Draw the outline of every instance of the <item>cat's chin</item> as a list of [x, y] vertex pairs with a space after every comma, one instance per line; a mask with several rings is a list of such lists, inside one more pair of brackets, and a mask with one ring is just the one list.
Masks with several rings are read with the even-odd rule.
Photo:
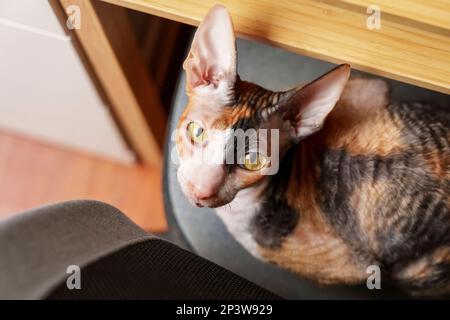
[[234, 197], [230, 199], [213, 198], [205, 200], [197, 201], [189, 197], [188, 196], [189, 201], [193, 206], [201, 208], [204, 207], [213, 209], [225, 206], [229, 204], [229, 203], [233, 201]]
[[221, 207], [228, 205], [231, 201], [223, 201], [225, 202], [214, 203], [216, 204], [209, 205], [206, 207], [213, 209]]
[[232, 201], [221, 200], [217, 200], [213, 199], [215, 200], [210, 200], [199, 202], [194, 202], [190, 201], [197, 207], [204, 207], [213, 209], [221, 207], [229, 204]]

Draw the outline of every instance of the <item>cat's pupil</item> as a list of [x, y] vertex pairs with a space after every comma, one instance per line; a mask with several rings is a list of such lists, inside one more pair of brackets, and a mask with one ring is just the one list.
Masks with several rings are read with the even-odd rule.
[[200, 137], [203, 133], [203, 129], [201, 128], [197, 128], [195, 134], [196, 137]]
[[257, 162], [257, 154], [255, 153], [251, 153], [250, 156], [250, 161], [253, 165], [254, 164]]

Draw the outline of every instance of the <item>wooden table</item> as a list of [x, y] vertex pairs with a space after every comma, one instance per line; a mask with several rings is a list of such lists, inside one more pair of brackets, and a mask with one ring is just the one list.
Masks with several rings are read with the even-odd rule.
[[[225, 1], [207, 0], [102, 0], [110, 3], [197, 26], [210, 7], [217, 3], [222, 3], [229, 9], [233, 18], [236, 31], [242, 36], [256, 38], [301, 54], [337, 63], [350, 63], [353, 68], [449, 94], [450, 90], [450, 0], [347, 0], [337, 1], [325, 0], [321, 1], [303, 0], [229, 0]], [[381, 28], [369, 30], [366, 23], [369, 16], [367, 9], [369, 5], [378, 5], [381, 10]]]

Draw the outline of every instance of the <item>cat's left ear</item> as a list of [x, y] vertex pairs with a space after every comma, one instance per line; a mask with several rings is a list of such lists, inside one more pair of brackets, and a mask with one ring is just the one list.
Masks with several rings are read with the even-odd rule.
[[189, 54], [183, 65], [186, 72], [187, 80], [186, 92], [191, 93], [197, 89], [201, 89], [206, 93], [211, 92], [227, 90], [233, 86], [236, 78], [236, 51], [234, 30], [231, 18], [226, 8], [220, 5], [215, 5], [208, 13], [201, 23], [196, 32], [193, 40]]
[[280, 102], [278, 111], [282, 112], [283, 119], [289, 121], [291, 126], [291, 134], [295, 140], [302, 139], [318, 131], [322, 126], [327, 116], [332, 110], [338, 101], [350, 76], [350, 65], [344, 64], [339, 66], [312, 82], [300, 88], [293, 89], [285, 93]]

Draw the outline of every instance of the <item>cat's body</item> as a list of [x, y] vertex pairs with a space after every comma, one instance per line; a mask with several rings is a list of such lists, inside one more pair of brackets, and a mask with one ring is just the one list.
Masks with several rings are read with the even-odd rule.
[[386, 97], [374, 103], [373, 99], [353, 101], [349, 97], [356, 97], [361, 90], [371, 90], [375, 83], [377, 96], [385, 97], [386, 90], [380, 80], [366, 79], [350, 80], [342, 99], [330, 114], [322, 130], [316, 134], [300, 142], [283, 161], [278, 174], [257, 185], [239, 192], [231, 204], [215, 209], [232, 235], [253, 255], [323, 283], [357, 283], [367, 280], [367, 268], [371, 265], [379, 266], [386, 276], [410, 291], [427, 291], [441, 286], [448, 288], [450, 279], [450, 113], [442, 108], [416, 103], [390, 103]]
[[[212, 9], [198, 29], [185, 65], [189, 103], [178, 123], [177, 148], [180, 159], [178, 178], [182, 190], [193, 204], [215, 208], [231, 234], [255, 257], [278, 265], [323, 284], [342, 283], [358, 283], [366, 281], [368, 266], [378, 266], [385, 278], [412, 294], [437, 294], [450, 292], [450, 114], [448, 110], [419, 103], [406, 104], [391, 102], [385, 81], [374, 79], [349, 79], [350, 67], [343, 64], [309, 84], [284, 92], [273, 92], [242, 80], [237, 76], [234, 37], [231, 20], [225, 8], [218, 6]], [[278, 139], [272, 141], [267, 134], [246, 136], [243, 150], [237, 150], [235, 137], [229, 131], [277, 131]], [[228, 163], [230, 153], [234, 162]], [[277, 165], [276, 173], [269, 171]]]

